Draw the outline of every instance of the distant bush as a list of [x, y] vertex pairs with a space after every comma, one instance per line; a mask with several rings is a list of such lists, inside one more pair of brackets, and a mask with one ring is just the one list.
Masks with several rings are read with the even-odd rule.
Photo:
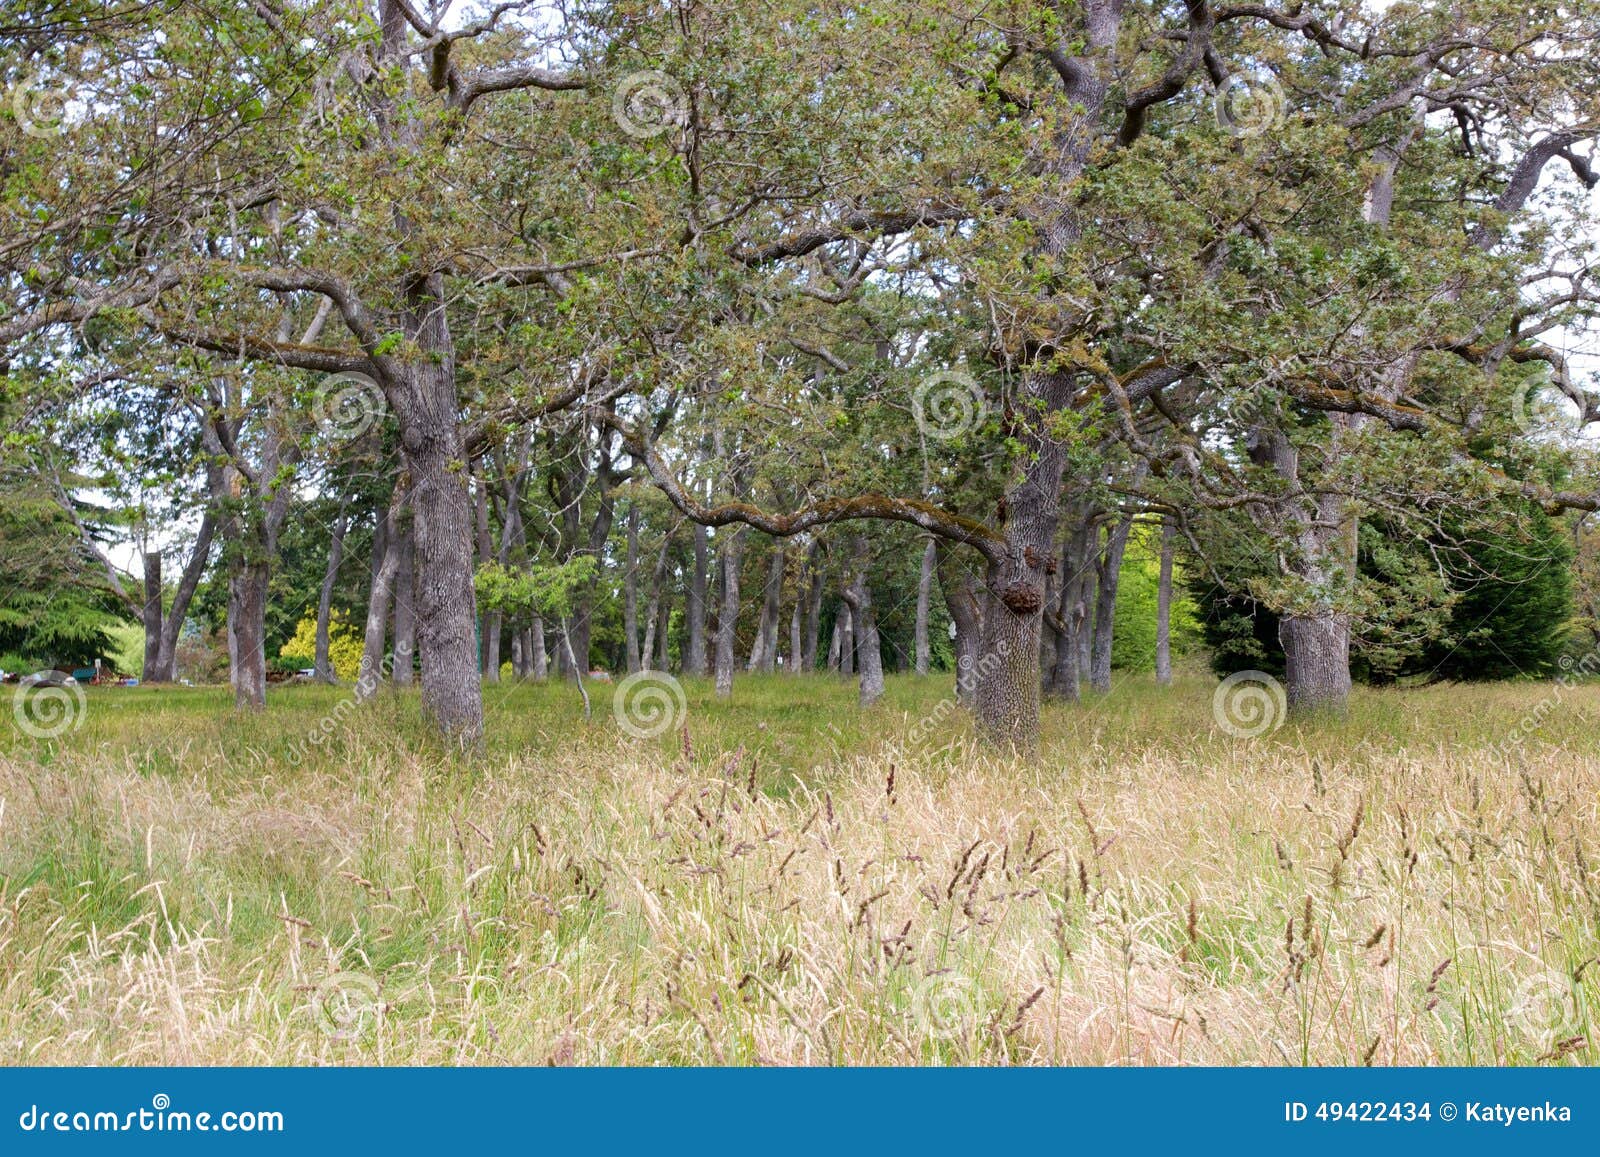
[[[329, 633], [329, 660], [337, 677], [346, 681], [355, 679], [359, 673], [364, 641], [350, 621], [348, 612], [335, 610], [330, 614]], [[296, 670], [313, 667], [315, 663], [316, 617], [309, 615], [299, 620], [293, 638], [280, 649], [279, 658]]]

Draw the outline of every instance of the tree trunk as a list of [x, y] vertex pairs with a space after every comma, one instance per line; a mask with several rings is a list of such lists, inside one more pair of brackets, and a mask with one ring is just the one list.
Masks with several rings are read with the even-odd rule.
[[[658, 646], [658, 632], [660, 656], [669, 655], [667, 633], [670, 622], [670, 593], [666, 589], [668, 568], [670, 557], [671, 538], [670, 533], [663, 541], [652, 572], [650, 590], [645, 611], [645, 637], [640, 656], [642, 664], [650, 664]], [[656, 669], [667, 670], [666, 663], [656, 663]]]
[[329, 658], [332, 597], [343, 555], [344, 542], [348, 524], [348, 497], [342, 500], [331, 536], [329, 553], [318, 602], [314, 664], [315, 677], [325, 683], [338, 682]]
[[671, 591], [663, 588], [659, 602], [658, 619], [655, 642], [656, 652], [654, 666], [657, 671], [665, 672], [670, 669], [670, 635]]
[[[1278, 506], [1254, 516], [1278, 537], [1280, 567], [1293, 582], [1295, 601], [1280, 616], [1279, 638], [1285, 654], [1285, 693], [1291, 712], [1345, 711], [1351, 680], [1349, 669], [1350, 619], [1339, 606], [1356, 581], [1358, 527], [1342, 494], [1332, 490], [1307, 489], [1302, 480], [1299, 447], [1284, 430], [1265, 426], [1254, 431], [1249, 449], [1254, 461], [1270, 465], [1287, 486]], [[1352, 427], [1345, 415], [1332, 415], [1332, 436], [1325, 452], [1337, 457], [1345, 431]]]
[[1155, 650], [1155, 676], [1157, 684], [1161, 686], [1170, 685], [1172, 677], [1170, 638], [1170, 621], [1173, 586], [1173, 572], [1175, 529], [1170, 520], [1163, 520], [1159, 569]]
[[592, 650], [592, 599], [580, 593], [574, 604], [572, 618], [565, 623], [561, 636], [561, 658], [563, 662], [563, 674], [571, 674], [574, 670], [585, 676], [593, 669], [591, 654]]
[[1109, 531], [1099, 568], [1091, 652], [1090, 684], [1097, 693], [1109, 693], [1111, 685], [1116, 599], [1120, 583], [1120, 572], [1132, 524], [1132, 518], [1123, 517]]
[[419, 346], [434, 358], [407, 366], [403, 405], [398, 407], [405, 455], [413, 486], [410, 504], [418, 566], [416, 578], [417, 641], [421, 654], [422, 707], [425, 715], [445, 734], [465, 747], [477, 745], [483, 730], [482, 687], [478, 664], [473, 557], [474, 516], [458, 422], [454, 354], [444, 313], [442, 275], [434, 273], [413, 286], [411, 306], [416, 311], [415, 330]]
[[1058, 575], [1047, 570], [1044, 585], [1044, 610], [1040, 641], [1039, 668], [1042, 699], [1052, 698], [1055, 673], [1055, 657], [1058, 644], [1060, 620], [1056, 612], [1059, 603], [1062, 586]]
[[919, 578], [914, 635], [914, 669], [917, 674], [926, 675], [929, 670], [931, 651], [929, 635], [929, 627], [931, 607], [931, 593], [936, 563], [937, 548], [931, 538], [925, 545]]
[[142, 682], [156, 682], [155, 673], [159, 670], [163, 620], [162, 554], [158, 551], [145, 550], [144, 555], [144, 602], [142, 610], [142, 619], [145, 635], [144, 653], [141, 674]]
[[[491, 684], [499, 684], [501, 676], [502, 650], [505, 616], [497, 610], [484, 614], [481, 644], [484, 654], [484, 673], [486, 681]], [[508, 482], [506, 489], [509, 497], [502, 521], [499, 547], [492, 556], [492, 560], [503, 565], [508, 559], [511, 546], [516, 536], [516, 514], [512, 508], [517, 500], [517, 487]]]
[[1005, 550], [987, 569], [982, 648], [976, 659], [977, 683], [976, 708], [980, 723], [991, 739], [1028, 748], [1037, 742], [1039, 731], [1040, 683], [1038, 668], [1046, 566], [1051, 566], [1066, 455], [1064, 444], [1049, 435], [1048, 416], [1065, 407], [1074, 389], [1070, 376], [1052, 371], [1031, 371], [1023, 377], [1023, 402], [1016, 407], [1022, 422], [1017, 435], [1024, 449], [1021, 480], [1009, 488], [1006, 497]]
[[1279, 620], [1279, 638], [1285, 657], [1285, 687], [1289, 710], [1299, 714], [1321, 712], [1343, 713], [1346, 709], [1351, 685], [1349, 665], [1350, 626], [1348, 617], [1331, 612], [1316, 615], [1286, 615]]
[[715, 692], [720, 699], [731, 696], [736, 660], [735, 651], [737, 626], [740, 607], [740, 572], [742, 564], [745, 528], [741, 527], [732, 531], [720, 553], [721, 597], [717, 623], [715, 654]]
[[792, 674], [801, 673], [803, 644], [802, 631], [802, 619], [803, 593], [798, 591], [792, 608], [789, 626], [789, 651], [786, 663], [786, 672]]
[[955, 632], [953, 641], [956, 661], [955, 689], [958, 700], [969, 708], [974, 705], [977, 680], [976, 663], [982, 640], [982, 605], [975, 579], [962, 568], [955, 549], [941, 542], [938, 546], [937, 569], [941, 591]]
[[855, 672], [855, 635], [853, 610], [846, 604], [840, 607], [837, 630], [839, 645], [839, 656], [838, 671], [842, 677], [852, 677]]
[[[202, 434], [207, 451], [219, 465], [206, 471], [212, 503], [227, 503], [227, 513], [219, 528], [224, 539], [227, 582], [227, 623], [231, 682], [239, 709], [261, 710], [266, 701], [265, 617], [271, 563], [276, 551], [276, 532], [287, 510], [292, 487], [284, 485], [272, 491], [270, 480], [275, 480], [282, 462], [282, 445], [270, 407], [253, 469], [247, 468], [236, 450], [239, 423], [230, 423], [219, 410], [210, 414]], [[229, 400], [226, 391], [213, 395], [220, 407]]]
[[230, 569], [228, 589], [228, 613], [232, 634], [232, 675], [237, 708], [258, 710], [265, 706], [266, 690], [265, 616], [270, 569], [263, 558], [252, 557], [240, 560]]
[[835, 617], [830, 637], [830, 643], [826, 663], [828, 671], [838, 673], [842, 659], [842, 640], [846, 614], [845, 608], [841, 607]]
[[204, 515], [190, 556], [162, 625], [157, 669], [148, 681], [160, 683], [173, 682], [176, 678], [176, 652], [188, 609], [209, 562], [210, 551], [218, 525], [209, 507]]
[[[631, 500], [626, 521], [626, 552], [624, 582], [624, 626], [626, 671], [631, 674], [641, 669], [641, 649], [639, 637], [638, 589], [639, 535], [639, 514], [637, 502]], [[647, 638], [643, 654], [648, 658], [651, 639]], [[655, 625], [651, 619], [650, 629]]]
[[[528, 473], [528, 459], [531, 452], [531, 439], [524, 438], [518, 444], [516, 452], [519, 457], [503, 471], [500, 543], [495, 558], [503, 566], [509, 565], [514, 552], [523, 560], [526, 555], [526, 534], [520, 511], [523, 491]], [[506, 616], [499, 610], [488, 615], [484, 643], [488, 651], [486, 678], [491, 683], [499, 683], [503, 635], [508, 624]], [[526, 647], [518, 647], [524, 631], [513, 623], [511, 627], [512, 675], [515, 680], [525, 678], [528, 659]]]
[[393, 580], [393, 593], [394, 660], [392, 678], [396, 686], [411, 686], [414, 681], [414, 664], [412, 660], [416, 650], [415, 578], [416, 570], [416, 545], [412, 526], [402, 517], [399, 527], [397, 564]]
[[553, 658], [555, 673], [558, 679], [566, 680], [572, 673], [564, 630], [565, 624], [558, 621], [557, 624], [546, 630], [550, 653]]
[[755, 639], [752, 645], [746, 670], [770, 673], [775, 670], [782, 586], [786, 560], [786, 549], [782, 543], [774, 543], [763, 590], [763, 600]]
[[613, 521], [615, 509], [614, 488], [615, 478], [608, 451], [603, 451], [593, 473], [594, 485], [599, 493], [596, 514], [582, 546], [583, 551], [598, 560], [594, 576], [581, 590], [574, 601], [573, 616], [566, 626], [564, 646], [572, 653], [568, 656], [585, 678], [592, 667], [593, 614], [601, 575], [605, 572], [605, 548]]
[[697, 524], [693, 528], [693, 562], [686, 597], [685, 611], [687, 636], [683, 667], [686, 674], [704, 676], [707, 672], [707, 603], [709, 556], [707, 527]]
[[1074, 639], [1079, 678], [1080, 682], [1086, 682], [1091, 678], [1092, 666], [1093, 610], [1096, 604], [1099, 581], [1099, 567], [1098, 532], [1096, 528], [1089, 544], [1091, 562], [1082, 578], [1081, 587], [1081, 596], [1085, 614]]
[[814, 540], [808, 551], [807, 564], [810, 585], [807, 603], [806, 623], [803, 642], [804, 652], [802, 663], [804, 671], [815, 671], [821, 631], [821, 615], [825, 586], [825, 561], [820, 540]]
[[[1357, 581], [1358, 517], [1338, 493], [1307, 484], [1301, 473], [1301, 452], [1285, 430], [1269, 428], [1255, 431], [1250, 454], [1259, 463], [1270, 463], [1286, 485], [1284, 504], [1278, 510], [1254, 514], [1258, 524], [1287, 545], [1278, 551], [1282, 571], [1298, 590], [1296, 604], [1280, 616], [1279, 639], [1285, 653], [1285, 689], [1288, 708], [1296, 713], [1346, 710], [1351, 683], [1349, 664], [1351, 622], [1338, 605]], [[1400, 139], [1379, 146], [1363, 210], [1364, 221], [1381, 229], [1388, 225], [1394, 199], [1395, 177], [1406, 149], [1420, 136], [1424, 121], [1420, 108]], [[1316, 455], [1323, 463], [1338, 463], [1349, 435], [1357, 433], [1368, 420], [1366, 415], [1329, 414], [1327, 440]], [[1395, 402], [1420, 363], [1415, 354], [1382, 373], [1372, 392], [1384, 401]], [[1487, 249], [1503, 235], [1501, 228], [1484, 228], [1475, 233], [1475, 243]], [[1455, 286], [1445, 292], [1445, 300], [1457, 301], [1461, 288]], [[1523, 194], [1524, 199], [1538, 185], [1534, 181]]]
[[880, 641], [867, 574], [868, 548], [864, 539], [858, 539], [855, 548], [855, 575], [840, 593], [850, 610], [860, 674], [858, 700], [862, 707], [873, 705], [883, 695], [884, 683]]
[[500, 681], [502, 629], [503, 617], [499, 612], [491, 612], [484, 615], [483, 624], [484, 635], [481, 643], [484, 653], [484, 677], [488, 683], [497, 685]]
[[535, 615], [527, 634], [527, 653], [531, 678], [537, 682], [544, 682], [548, 677], [548, 653], [542, 616]]
[[1050, 682], [1052, 695], [1069, 702], [1076, 702], [1080, 699], [1082, 641], [1086, 635], [1085, 626], [1088, 620], [1088, 595], [1093, 577], [1096, 533], [1095, 513], [1091, 507], [1081, 507], [1078, 523], [1064, 537], [1062, 545], [1054, 673]]
[[400, 558], [399, 503], [403, 501], [403, 481], [397, 485], [391, 502], [374, 533], [374, 563], [363, 638], [363, 651], [356, 687], [357, 698], [364, 700], [375, 693], [385, 677], [386, 633], [388, 614]]
[[[477, 564], [481, 567], [494, 559], [493, 539], [490, 528], [488, 491], [486, 471], [480, 469], [474, 477], [473, 494]], [[498, 664], [491, 660], [489, 644], [490, 628], [490, 613], [486, 611], [478, 618], [475, 636], [477, 642], [479, 671], [486, 678]], [[399, 632], [398, 618], [399, 606], [397, 602], [397, 637]]]

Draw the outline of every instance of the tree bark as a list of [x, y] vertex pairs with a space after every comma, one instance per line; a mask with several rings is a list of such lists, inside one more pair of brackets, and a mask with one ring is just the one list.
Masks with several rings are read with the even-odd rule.
[[1132, 524], [1132, 517], [1122, 517], [1109, 531], [1099, 567], [1092, 642], [1090, 682], [1095, 692], [1108, 693], [1111, 688], [1111, 679], [1116, 603], [1120, 582], [1120, 572]]
[[[461, 426], [455, 345], [447, 317], [445, 277], [436, 254], [425, 251], [429, 242], [400, 204], [394, 205], [393, 221], [401, 257], [409, 259], [398, 283], [399, 329], [408, 340], [406, 356], [378, 352], [375, 327], [364, 323], [371, 361], [399, 427], [401, 448], [412, 488], [409, 498], [416, 555], [415, 596], [417, 646], [421, 653], [421, 701], [423, 714], [443, 735], [465, 748], [476, 748], [483, 735], [483, 706], [474, 575], [474, 508], [469, 486], [471, 459]], [[417, 120], [405, 113], [399, 90], [388, 90], [380, 99], [379, 120], [387, 122], [382, 149], [386, 157], [402, 157], [423, 147]], [[380, 61], [384, 69], [406, 64], [406, 15], [396, 0], [384, 0], [380, 10]], [[389, 166], [380, 159], [378, 173]]]
[[484, 679], [491, 684], [498, 684], [500, 680], [502, 632], [503, 617], [499, 611], [486, 613], [483, 618], [483, 637], [481, 644], [484, 654]]
[[[485, 565], [494, 559], [493, 539], [490, 528], [488, 491], [486, 471], [480, 468], [473, 477], [473, 501], [478, 566]], [[486, 611], [478, 618], [476, 634], [479, 670], [483, 677], [488, 678], [492, 671], [497, 675], [497, 658], [491, 658], [489, 644], [490, 632], [490, 612]], [[397, 638], [399, 631], [399, 603], [397, 602]], [[403, 565], [401, 583], [405, 582]]]
[[658, 615], [659, 619], [655, 641], [656, 655], [654, 666], [657, 671], [665, 672], [670, 669], [670, 637], [671, 591], [663, 588], [659, 602]]
[[544, 682], [548, 677], [548, 653], [542, 616], [535, 615], [527, 633], [528, 643], [527, 647], [528, 659], [532, 679], [537, 682]]
[[[1271, 466], [1285, 485], [1283, 496], [1273, 508], [1253, 513], [1259, 524], [1278, 537], [1280, 568], [1293, 581], [1295, 600], [1280, 616], [1279, 638], [1285, 653], [1285, 693], [1291, 712], [1345, 711], [1351, 681], [1349, 669], [1350, 619], [1341, 604], [1356, 581], [1357, 524], [1342, 493], [1307, 488], [1302, 481], [1299, 447], [1285, 430], [1263, 426], [1253, 432], [1249, 450], [1254, 461]], [[1331, 436], [1323, 451], [1335, 457], [1341, 452], [1341, 441], [1352, 425], [1343, 415], [1332, 415]]]
[[787, 673], [796, 674], [801, 672], [803, 646], [802, 627], [802, 611], [804, 599], [803, 592], [798, 591], [792, 608], [789, 625], [789, 650], [785, 668]]
[[1082, 642], [1088, 617], [1088, 593], [1091, 588], [1097, 532], [1094, 509], [1080, 505], [1078, 521], [1063, 538], [1055, 642], [1055, 668], [1050, 681], [1051, 694], [1070, 703], [1080, 699]]
[[941, 592], [955, 632], [953, 640], [956, 663], [955, 690], [958, 700], [969, 708], [974, 706], [977, 680], [976, 663], [982, 640], [982, 621], [983, 607], [978, 581], [962, 567], [956, 549], [941, 541], [938, 545], [936, 568]]
[[1173, 572], [1175, 529], [1171, 521], [1163, 519], [1158, 584], [1157, 613], [1155, 649], [1155, 676], [1157, 684], [1161, 686], [1170, 685], [1172, 677], [1170, 635], [1170, 623], [1173, 588]]
[[645, 610], [645, 636], [640, 652], [641, 663], [647, 665], [654, 663], [657, 670], [667, 670], [665, 661], [656, 662], [652, 657], [656, 655], [658, 632], [660, 637], [660, 654], [663, 658], [669, 653], [666, 635], [670, 620], [670, 595], [665, 589], [671, 542], [671, 535], [664, 538], [652, 572], [650, 591]]
[[855, 673], [855, 634], [853, 609], [846, 603], [839, 608], [839, 615], [836, 621], [839, 645], [839, 660], [837, 669], [842, 677], [852, 677]]
[[415, 580], [416, 566], [416, 545], [412, 527], [402, 515], [396, 544], [398, 552], [393, 584], [394, 663], [391, 676], [396, 686], [411, 686], [414, 681], [414, 664], [412, 660], [416, 650]]
[[[562, 649], [557, 653], [564, 664], [573, 664], [585, 677], [592, 667], [593, 610], [605, 560], [605, 547], [614, 520], [616, 475], [613, 470], [610, 430], [603, 430], [600, 450], [593, 468], [582, 467], [566, 478], [563, 499], [565, 503], [565, 538], [572, 557], [581, 553], [593, 556], [598, 564], [591, 580], [575, 593], [571, 617], [564, 624]], [[585, 536], [579, 537], [580, 501], [585, 488], [591, 484], [598, 495], [594, 518]]]
[[1328, 612], [1316, 615], [1285, 615], [1279, 621], [1279, 639], [1285, 654], [1285, 689], [1289, 709], [1298, 714], [1329, 712], [1341, 714], [1346, 710], [1351, 684], [1349, 664], [1350, 624], [1346, 616]]
[[756, 634], [747, 663], [747, 670], [770, 673], [775, 670], [782, 587], [787, 555], [785, 544], [774, 541], [763, 590], [763, 600]]
[[142, 610], [142, 619], [145, 635], [144, 654], [141, 675], [142, 682], [154, 682], [154, 674], [159, 668], [163, 620], [163, 605], [162, 556], [159, 551], [145, 550], [144, 555], [144, 602]]
[[163, 620], [160, 636], [160, 647], [156, 669], [148, 682], [167, 683], [176, 680], [176, 660], [177, 648], [189, 606], [208, 565], [217, 525], [212, 510], [208, 507], [202, 519], [193, 548], [174, 594], [173, 601]]
[[420, 316], [413, 328], [423, 350], [435, 359], [408, 364], [401, 412], [402, 443], [413, 486], [410, 502], [418, 564], [416, 580], [417, 640], [420, 651], [423, 713], [446, 735], [466, 747], [477, 745], [483, 734], [483, 703], [477, 651], [472, 529], [474, 517], [457, 414], [454, 355], [444, 314], [442, 274], [431, 274], [415, 288], [413, 306]]
[[565, 632], [566, 624], [558, 620], [556, 624], [546, 630], [551, 656], [554, 662], [555, 673], [558, 679], [564, 680], [572, 675], [572, 662], [569, 658], [570, 650], [566, 645]]
[[252, 557], [237, 561], [230, 570], [228, 588], [228, 612], [232, 633], [232, 673], [237, 707], [258, 710], [265, 706], [266, 690], [265, 615], [270, 571], [265, 558]]
[[227, 405], [241, 399], [229, 396], [226, 382], [207, 397], [212, 405], [201, 433], [208, 453], [219, 465], [206, 471], [211, 500], [225, 511], [219, 527], [225, 543], [230, 680], [238, 709], [259, 710], [266, 704], [265, 616], [271, 563], [277, 552], [277, 531], [287, 513], [292, 487], [280, 483], [279, 470], [287, 464], [274, 405], [270, 401], [253, 464], [238, 453], [242, 418], [227, 418]]
[[882, 695], [885, 687], [879, 636], [867, 572], [869, 561], [868, 547], [864, 538], [859, 538], [855, 545], [855, 572], [849, 583], [841, 589], [841, 595], [850, 609], [860, 674], [858, 700], [861, 707], [872, 706]]
[[[501, 476], [500, 540], [495, 559], [501, 566], [509, 566], [515, 553], [522, 562], [526, 560], [526, 533], [521, 514], [522, 497], [529, 471], [532, 438], [526, 436], [517, 440], [514, 450], [517, 458], [506, 463]], [[511, 662], [513, 679], [521, 679], [527, 676], [528, 653], [523, 645], [523, 630], [515, 622], [509, 623], [503, 612], [495, 611], [488, 615], [484, 643], [488, 651], [486, 678], [489, 683], [499, 683], [503, 638], [507, 625], [511, 628]]]
[[731, 697], [736, 661], [735, 651], [737, 626], [740, 608], [740, 571], [742, 566], [745, 528], [739, 526], [729, 534], [725, 545], [720, 552], [721, 596], [717, 625], [714, 670], [716, 695], [720, 698]]
[[1090, 680], [1092, 669], [1093, 610], [1096, 604], [1099, 585], [1098, 542], [1099, 532], [1097, 527], [1090, 543], [1090, 563], [1081, 583], [1082, 598], [1085, 615], [1078, 629], [1074, 640], [1079, 682], [1084, 684]]
[[[639, 514], [637, 502], [630, 502], [626, 522], [626, 551], [624, 581], [624, 626], [626, 671], [633, 674], [641, 669], [641, 647], [639, 637], [638, 588], [639, 536]], [[644, 653], [647, 657], [653, 639], [647, 638]], [[651, 619], [648, 630], [653, 631], [653, 618], [646, 616]]]
[[683, 667], [687, 674], [701, 676], [707, 674], [707, 648], [706, 644], [708, 611], [707, 599], [709, 562], [708, 532], [706, 527], [697, 523], [693, 528], [693, 560], [686, 598], [685, 610], [687, 638]]
[[982, 647], [974, 662], [977, 678], [976, 710], [982, 727], [991, 739], [1029, 748], [1038, 739], [1040, 698], [1039, 657], [1046, 567], [1052, 565], [1066, 451], [1063, 443], [1049, 434], [1048, 417], [1066, 406], [1073, 393], [1073, 380], [1063, 372], [1035, 370], [1023, 375], [1023, 402], [1016, 407], [1019, 418], [1018, 438], [1024, 449], [1021, 479], [1006, 491], [1005, 551], [987, 567]]
[[937, 547], [931, 538], [925, 545], [919, 578], [914, 635], [914, 669], [917, 674], [926, 675], [929, 670], [931, 655], [929, 628], [931, 608], [931, 592], [936, 564]]
[[386, 658], [386, 631], [395, 578], [400, 560], [399, 504], [403, 501], [403, 480], [397, 484], [393, 497], [374, 533], [374, 562], [363, 637], [363, 651], [356, 687], [356, 697], [361, 700], [371, 698], [385, 678]]
[[815, 671], [821, 631], [821, 615], [825, 586], [825, 559], [820, 538], [812, 541], [807, 554], [807, 569], [809, 573], [809, 590], [803, 644], [802, 668], [806, 671]]

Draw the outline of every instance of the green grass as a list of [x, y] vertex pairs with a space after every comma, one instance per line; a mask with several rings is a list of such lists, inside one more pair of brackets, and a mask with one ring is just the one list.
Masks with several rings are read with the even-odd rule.
[[[1589, 1020], [1600, 986], [1600, 689], [1529, 684], [1357, 691], [1348, 719], [1286, 725], [1254, 740], [1229, 737], [1212, 716], [1213, 681], [1191, 674], [1167, 690], [1135, 676], [1081, 705], [1047, 704], [1037, 753], [990, 751], [961, 712], [910, 740], [950, 691], [948, 676], [891, 678], [883, 703], [863, 711], [846, 680], [740, 676], [731, 702], [688, 680], [680, 726], [641, 740], [618, 727], [611, 686], [590, 683], [591, 719], [572, 684], [488, 686], [485, 749], [465, 756], [430, 736], [414, 693], [385, 692], [357, 709], [339, 687], [274, 685], [265, 712], [236, 713], [226, 688], [87, 688], [73, 727], [41, 740], [0, 714], [0, 1045], [0, 1061], [66, 1062], [1116, 1063], [1591, 1063], [1600, 1058]], [[1522, 744], [1501, 741], [1535, 718]]]

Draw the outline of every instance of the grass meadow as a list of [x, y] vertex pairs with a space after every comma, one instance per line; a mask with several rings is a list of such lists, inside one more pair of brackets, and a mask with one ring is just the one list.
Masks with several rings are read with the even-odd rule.
[[1348, 719], [1288, 725], [1254, 739], [1232, 737], [1212, 717], [1213, 679], [1189, 674], [1165, 691], [1136, 676], [1082, 706], [1047, 705], [1042, 748], [1029, 756], [986, 750], [947, 700], [948, 677], [894, 677], [880, 706], [859, 710], [853, 685], [831, 677], [741, 676], [730, 704], [693, 680], [662, 734], [639, 739], [617, 724], [610, 686], [594, 685], [588, 722], [573, 685], [490, 687], [487, 750], [467, 759], [429, 740], [411, 694], [386, 692], [357, 711], [336, 687], [274, 687], [264, 714], [236, 715], [227, 689], [89, 689], [68, 731], [38, 739], [0, 712], [0, 1064], [1594, 1064], [1600, 1056], [1593, 1018], [1600, 1007], [1600, 687], [1527, 684], [1357, 691]]

